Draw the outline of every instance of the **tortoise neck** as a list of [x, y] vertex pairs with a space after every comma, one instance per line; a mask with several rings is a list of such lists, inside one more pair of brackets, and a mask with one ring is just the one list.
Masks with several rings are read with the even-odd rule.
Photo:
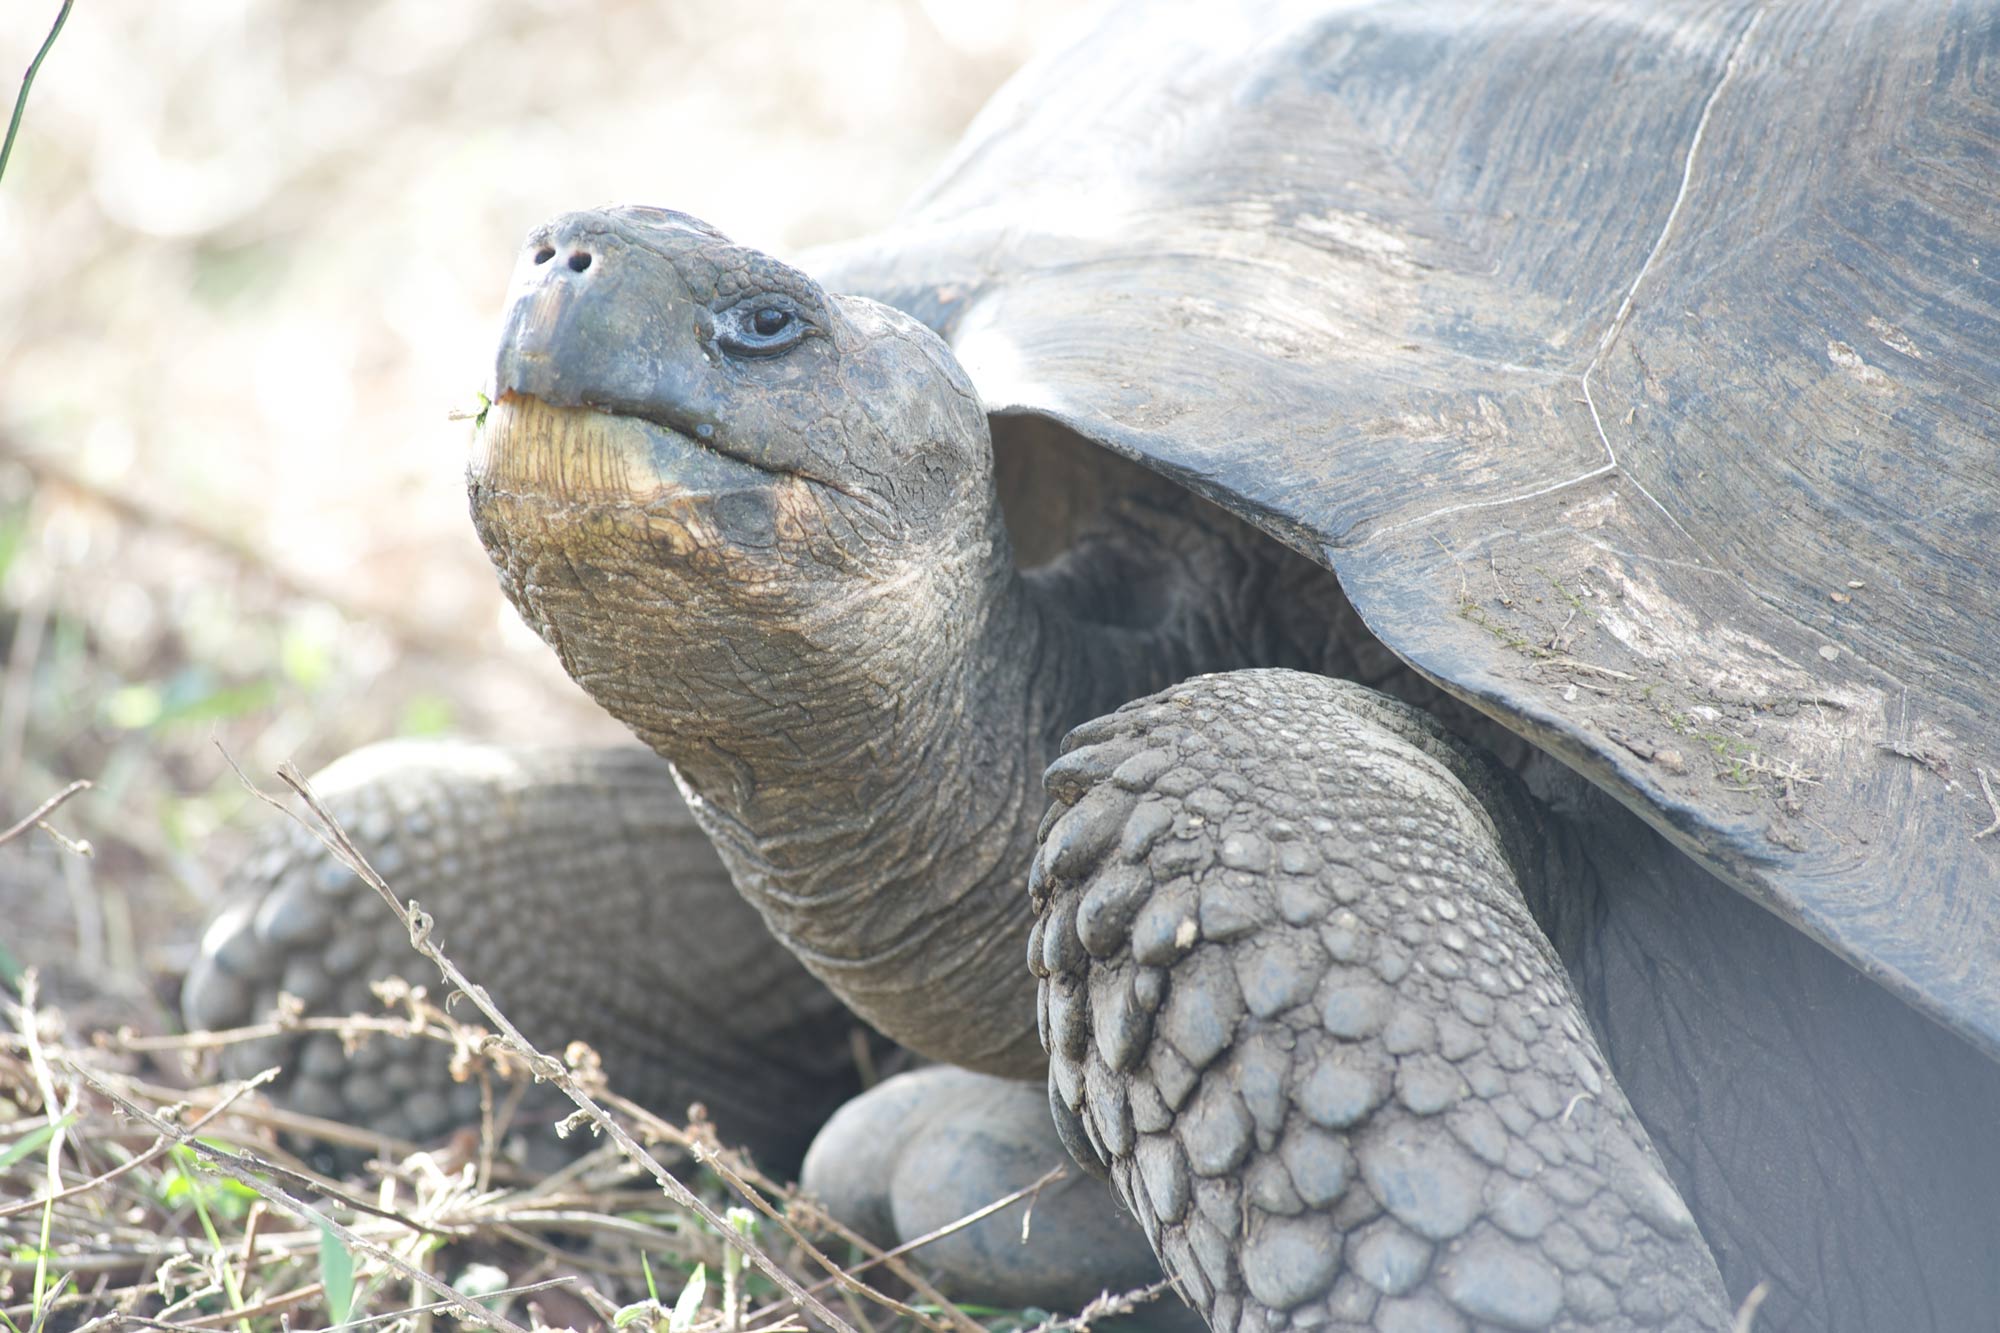
[[[970, 534], [954, 569], [928, 569], [925, 594], [876, 598], [825, 652], [810, 657], [791, 643], [785, 670], [770, 669], [770, 636], [747, 624], [736, 642], [718, 641], [718, 656], [765, 655], [759, 689], [626, 689], [612, 710], [677, 767], [692, 808], [743, 892], [781, 939], [863, 1019], [922, 1054], [1000, 1075], [1035, 1077], [1046, 1064], [1035, 1031], [1033, 978], [1022, 962], [1031, 917], [1024, 879], [1045, 804], [1040, 777], [1068, 728], [1097, 710], [1105, 690], [1091, 688], [1089, 633], [1058, 602], [1018, 574], [996, 503], [981, 531]], [[681, 644], [677, 669], [687, 675], [689, 648]]]
[[996, 504], [977, 535], [954, 604], [935, 617], [909, 607], [910, 629], [873, 631], [888, 642], [882, 655], [826, 668], [788, 709], [781, 747], [759, 738], [774, 720], [760, 704], [736, 725], [742, 737], [723, 746], [690, 747], [671, 730], [646, 735], [683, 772], [695, 809], [741, 889], [806, 965], [870, 1023], [922, 1054], [1002, 1076], [1037, 1076], [1046, 1065], [1035, 1024], [1033, 976], [1022, 962], [1032, 918], [1025, 880], [1047, 803], [1041, 776], [1071, 728], [1195, 673], [1250, 664], [1295, 664], [1240, 591], [1254, 585], [1269, 543], [1178, 492], [1166, 502], [1128, 504], [1063, 558], [1026, 576], [1016, 569]]

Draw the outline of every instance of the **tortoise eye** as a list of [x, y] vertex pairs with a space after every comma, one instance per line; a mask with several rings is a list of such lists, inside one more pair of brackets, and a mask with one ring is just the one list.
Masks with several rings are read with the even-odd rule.
[[788, 301], [766, 295], [750, 300], [717, 314], [715, 328], [717, 340], [725, 351], [742, 357], [761, 357], [782, 353], [797, 345], [808, 331], [808, 320]]

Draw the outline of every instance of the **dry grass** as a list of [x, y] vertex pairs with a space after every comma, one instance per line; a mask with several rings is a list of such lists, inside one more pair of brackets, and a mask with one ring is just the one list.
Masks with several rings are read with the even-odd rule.
[[[421, 1330], [446, 1322], [488, 1329], [640, 1327], [674, 1333], [737, 1330], [759, 1333], [814, 1326], [838, 1330], [1086, 1329], [1100, 1317], [1134, 1310], [1158, 1290], [1109, 1296], [1073, 1318], [1054, 1321], [1038, 1311], [966, 1310], [947, 1301], [904, 1256], [993, 1212], [1026, 1202], [1059, 1172], [885, 1255], [717, 1141], [706, 1124], [673, 1125], [607, 1088], [592, 1051], [575, 1044], [558, 1060], [531, 1047], [490, 1000], [429, 942], [429, 918], [398, 903], [294, 775], [288, 775], [332, 848], [404, 914], [415, 946], [494, 1029], [463, 1022], [420, 987], [382, 986], [390, 1015], [316, 1019], [282, 1013], [274, 1025], [339, 1030], [346, 1040], [432, 1041], [450, 1049], [454, 1076], [481, 1084], [483, 1123], [441, 1148], [426, 1149], [273, 1108], [260, 1093], [277, 1070], [228, 1086], [180, 1083], [216, 1049], [269, 1036], [270, 1026], [152, 1038], [124, 1030], [79, 1040], [39, 998], [30, 972], [0, 1034], [0, 1201], [0, 1324], [23, 1333], [62, 1329], [278, 1329], [309, 1325]], [[532, 1081], [555, 1084], [579, 1106], [569, 1125], [604, 1140], [558, 1170], [529, 1171], [506, 1156], [512, 1109]], [[306, 1149], [314, 1143], [371, 1152], [363, 1172], [342, 1180], [320, 1173]], [[885, 1289], [861, 1278], [878, 1266], [893, 1279]]]

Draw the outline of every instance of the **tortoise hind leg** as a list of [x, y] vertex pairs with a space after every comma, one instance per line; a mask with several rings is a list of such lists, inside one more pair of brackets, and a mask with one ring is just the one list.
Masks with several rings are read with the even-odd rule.
[[[436, 941], [539, 1047], [556, 1052], [577, 1038], [597, 1048], [618, 1089], [677, 1119], [694, 1100], [708, 1105], [725, 1139], [752, 1147], [769, 1167], [790, 1169], [823, 1119], [858, 1086], [850, 1043], [855, 1021], [769, 934], [737, 892], [680, 797], [669, 766], [641, 748], [515, 750], [453, 743], [393, 742], [356, 751], [314, 778], [315, 790], [399, 897], [417, 899], [436, 920]], [[232, 901], [210, 926], [182, 994], [189, 1027], [230, 1027], [264, 1020], [282, 991], [301, 999], [308, 1013], [379, 1012], [369, 983], [394, 974], [436, 988], [437, 977], [385, 904], [302, 828], [284, 821], [231, 877]], [[277, 1037], [225, 1050], [224, 1071], [237, 1077], [282, 1062], [281, 1100], [300, 1110], [420, 1140], [477, 1119], [477, 1088], [452, 1083], [444, 1047], [376, 1038], [349, 1056], [333, 1034]]]
[[1031, 942], [1055, 1110], [1074, 1149], [1104, 1166], [1187, 1297], [1218, 1328], [1728, 1328], [1728, 1306], [1713, 1260], [1591, 1037], [1569, 980], [1522, 902], [1493, 815], [1475, 796], [1483, 771], [1422, 715], [1357, 685], [1289, 671], [1250, 671], [1195, 679], [1078, 729], [1048, 775], [1055, 800], [1031, 882], [1039, 917]]

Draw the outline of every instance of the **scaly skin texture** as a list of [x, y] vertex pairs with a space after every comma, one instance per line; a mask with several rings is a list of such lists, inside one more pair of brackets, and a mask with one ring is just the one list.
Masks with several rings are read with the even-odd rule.
[[[776, 1169], [789, 1169], [827, 1114], [860, 1086], [853, 1062], [853, 1019], [762, 930], [677, 797], [670, 769], [641, 748], [510, 750], [453, 743], [393, 742], [355, 752], [314, 777], [315, 788], [377, 871], [404, 899], [416, 898], [437, 922], [437, 940], [545, 1050], [583, 1039], [597, 1050], [622, 1091], [675, 1118], [697, 1100], [708, 1107], [726, 1141], [745, 1144]], [[435, 988], [438, 979], [384, 904], [304, 828], [285, 820], [230, 880], [232, 903], [211, 926], [182, 995], [189, 1026], [221, 1028], [266, 1021], [282, 991], [318, 1015], [379, 1011], [369, 983], [392, 975]], [[452, 1082], [444, 1048], [377, 1037], [349, 1056], [332, 1033], [225, 1047], [224, 1071], [239, 1077], [282, 1062], [281, 1100], [295, 1109], [419, 1140], [478, 1119], [478, 1086]]]
[[[1217, 744], [1247, 797], [1258, 756], [1246, 737], [1392, 757], [1334, 796], [1351, 834], [1377, 818], [1407, 822], [1412, 843], [1450, 857], [1441, 896], [1502, 955], [1488, 996], [1478, 967], [1429, 987], [1406, 954], [1453, 924], [1395, 921], [1399, 850], [1354, 855], [1325, 880], [1259, 882], [1226, 862], [1213, 920], [1179, 880], [1102, 940], [1138, 962], [1110, 968], [1102, 1009], [1064, 916], [1041, 928], [1030, 956], [1073, 984], [1035, 1020], [1024, 881], [1035, 838], [1037, 776], [1066, 729], [1199, 671], [1261, 665], [1342, 666], [1337, 593], [1289, 597], [1278, 585], [1300, 566], [1193, 501], [1144, 493], [1112, 508], [1067, 558], [1030, 578], [1015, 570], [996, 502], [985, 418], [947, 349], [914, 321], [866, 301], [828, 297], [795, 272], [675, 213], [628, 209], [564, 217], [530, 237], [496, 367], [496, 395], [467, 473], [473, 516], [509, 597], [592, 695], [674, 763], [735, 881], [783, 940], [859, 1014], [923, 1053], [1003, 1076], [1048, 1068], [1076, 1152], [1137, 1153], [1138, 1102], [1206, 1184], [1172, 1227], [1140, 1214], [1168, 1268], [1219, 1329], [1342, 1320], [1386, 1332], [1427, 1315], [1521, 1326], [1561, 1314], [1575, 1326], [1719, 1327], [1723, 1305], [1712, 1261], [1586, 1032], [1556, 960], [1519, 900], [1493, 818], [1458, 783], [1403, 781], [1412, 765], [1449, 775], [1454, 752], [1412, 714], [1358, 690], [1345, 711], [1289, 718], [1335, 734], [1177, 735], [1189, 750]], [[1340, 959], [1304, 915], [1350, 907], [1356, 939], [1418, 932], [1392, 976], [1388, 949]], [[1315, 797], [1272, 790], [1269, 801], [1154, 817], [1240, 821], [1238, 851], [1276, 836], [1264, 822]], [[1563, 1226], [1535, 1211], [1546, 1197], [1505, 1188], [1532, 1162], [1561, 1166]], [[1590, 1233], [1627, 1248], [1620, 1267], [1570, 1278], [1571, 1240]], [[1054, 876], [1088, 874], [1105, 845], [1056, 830], [1049, 845]], [[1489, 1108], [1470, 1148], [1443, 1128], [1457, 1102]], [[1356, 1265], [1380, 1260], [1395, 1296], [1369, 1301]], [[1341, 1286], [1336, 1239], [1366, 1225]], [[1439, 1025], [1458, 1012], [1461, 1074]], [[1097, 1033], [1078, 999], [1123, 1018]], [[1145, 1009], [1176, 1039], [1146, 1045]], [[1386, 877], [1390, 894], [1360, 897], [1370, 874]], [[1253, 1001], [1269, 1031], [1239, 1024]], [[1458, 1008], [1490, 1000], [1485, 1024]], [[1220, 1078], [1193, 1077], [1227, 1052]]]
[[1429, 1327], [1724, 1329], [1730, 1313], [1714, 1263], [1590, 1034], [1580, 1001], [1521, 897], [1492, 808], [1471, 793], [1502, 787], [1427, 718], [1359, 686], [1290, 671], [1248, 671], [1193, 680], [1081, 728], [1048, 776], [1055, 804], [1031, 882], [1040, 918], [1030, 942], [1055, 1115], [1078, 1157], [1106, 1167], [1187, 1298], [1219, 1329], [1307, 1326], [1362, 1330]]

